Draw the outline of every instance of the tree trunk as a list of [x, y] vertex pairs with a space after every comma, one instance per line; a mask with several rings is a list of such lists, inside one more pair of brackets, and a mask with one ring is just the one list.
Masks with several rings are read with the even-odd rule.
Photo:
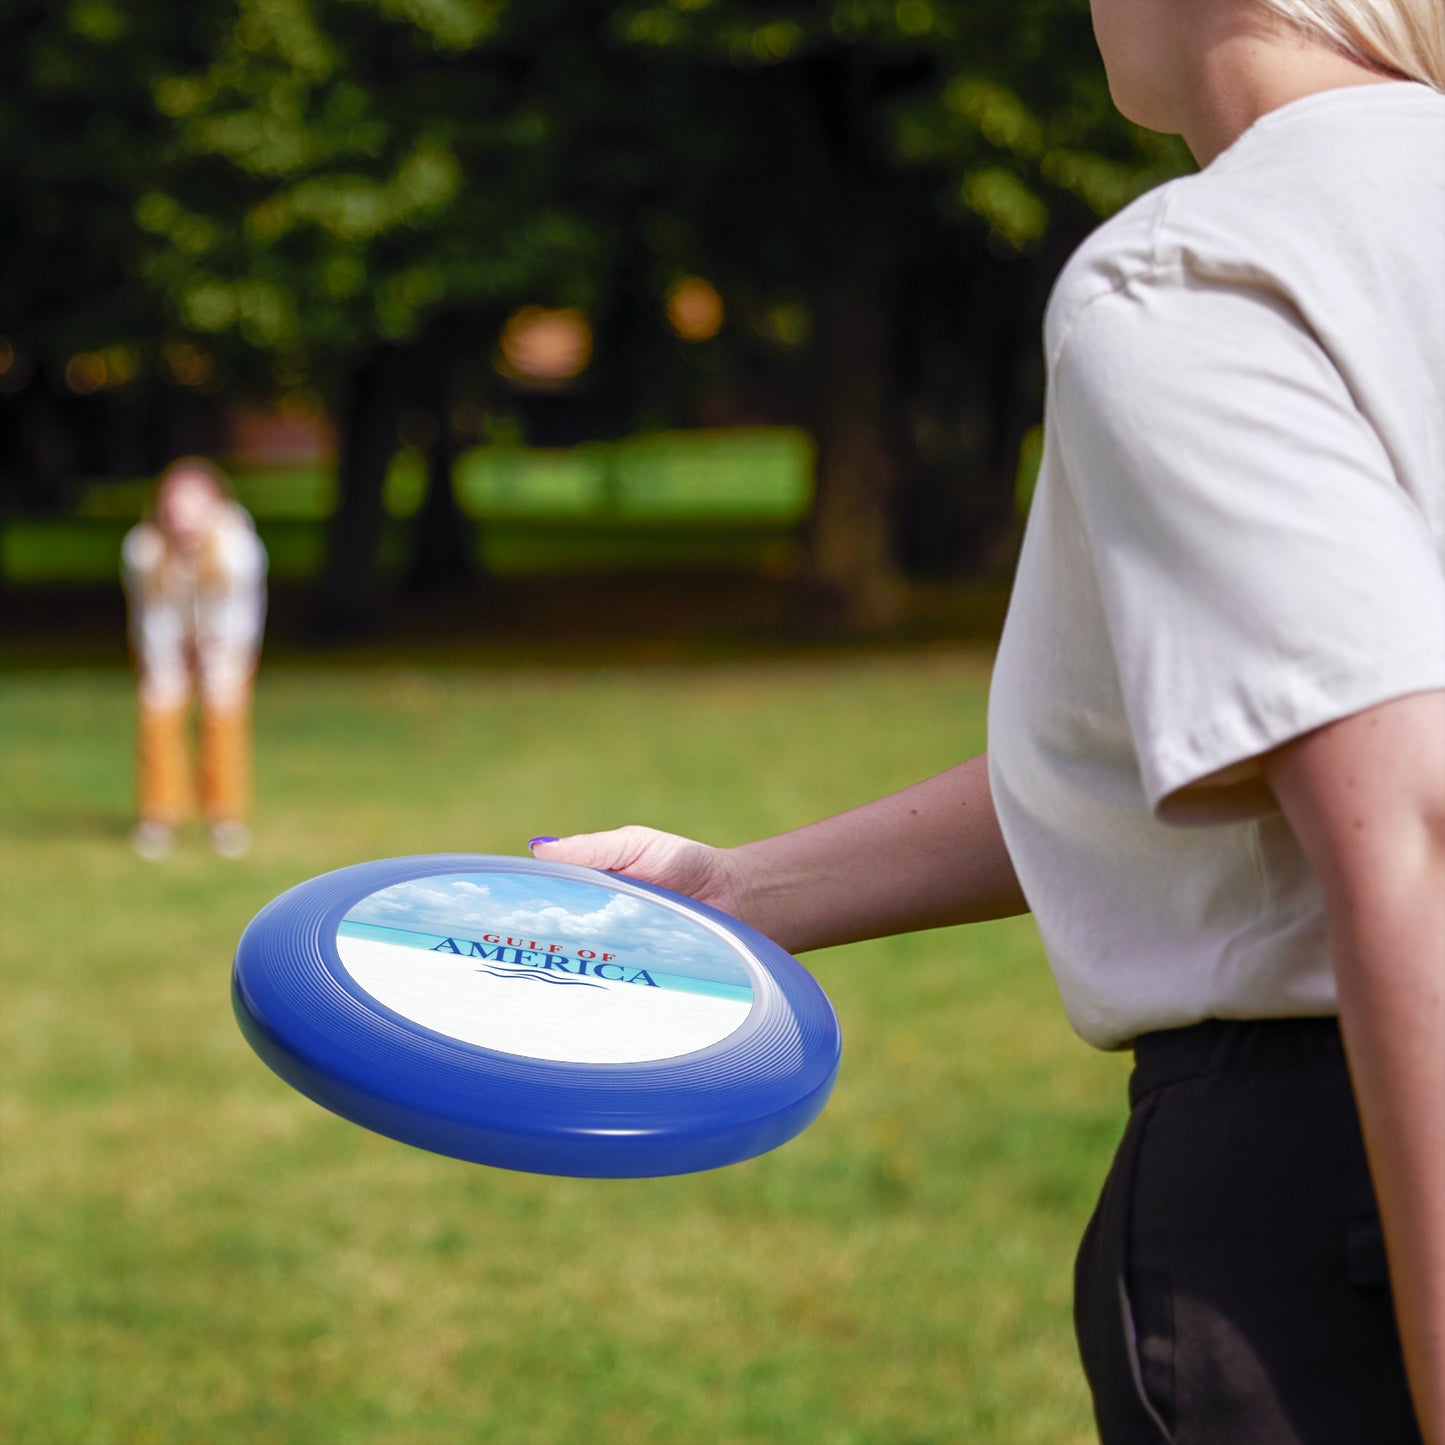
[[414, 542], [405, 585], [409, 595], [438, 595], [458, 589], [475, 580], [479, 569], [476, 562], [471, 522], [462, 512], [455, 496], [453, 476], [455, 449], [448, 426], [441, 424], [427, 454], [427, 483], [422, 505], [414, 525]]
[[17, 397], [4, 403], [13, 416], [13, 471], [7, 480], [13, 482], [17, 508], [39, 514], [61, 514], [71, 502], [80, 459], [79, 434], [72, 418], [67, 417], [65, 405], [50, 390], [39, 373]]
[[379, 627], [384, 610], [380, 552], [385, 523], [383, 488], [386, 474], [397, 447], [397, 428], [402, 402], [400, 355], [395, 348], [383, 347], [373, 352], [347, 379], [342, 407], [338, 469], [338, 502], [329, 527], [327, 556], [317, 595], [315, 628], [322, 641], [340, 641], [371, 634]]
[[813, 294], [817, 352], [815, 427], [818, 450], [815, 500], [808, 535], [808, 578], [838, 624], [852, 633], [875, 634], [889, 630], [902, 615], [903, 589], [895, 548], [895, 500], [898, 487], [898, 466], [891, 436], [888, 365], [892, 354], [892, 327], [881, 276], [865, 268], [832, 276]]
[[1016, 482], [1022, 438], [1042, 415], [1042, 366], [1038, 338], [1051, 271], [1042, 257], [1004, 259], [989, 254], [980, 238], [970, 250], [965, 237], [946, 254], [934, 254], [909, 273], [906, 301], [899, 307], [906, 333], [901, 350], [908, 362], [900, 383], [907, 410], [908, 470], [900, 496], [900, 559], [910, 577], [955, 578], [1000, 567], [1016, 542]]
[[783, 109], [793, 158], [794, 194], [806, 250], [800, 258], [813, 317], [813, 427], [818, 449], [815, 501], [808, 533], [808, 583], [826, 624], [851, 632], [875, 634], [889, 630], [902, 614], [903, 584], [896, 558], [894, 512], [899, 471], [894, 439], [895, 291], [900, 270], [895, 210], [889, 186], [874, 167], [867, 121], [879, 79], [867, 61], [847, 52], [780, 69]]
[[455, 496], [453, 471], [457, 454], [450, 420], [455, 391], [451, 359], [443, 355], [437, 367], [432, 393], [426, 400], [435, 417], [434, 435], [427, 451], [427, 480], [422, 505], [414, 524], [412, 553], [405, 586], [411, 596], [439, 595], [454, 591], [475, 579], [477, 571], [471, 524], [462, 512]]

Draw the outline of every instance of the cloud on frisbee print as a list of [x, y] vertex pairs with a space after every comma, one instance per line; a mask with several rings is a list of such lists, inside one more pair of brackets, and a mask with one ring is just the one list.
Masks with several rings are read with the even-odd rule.
[[484, 875], [443, 875], [401, 882], [361, 900], [347, 912], [347, 920], [439, 936], [479, 938], [487, 933], [617, 952], [637, 967], [684, 972], [740, 985], [751, 981], [730, 947], [707, 929], [674, 916], [665, 905], [619, 892], [599, 893], [598, 886], [565, 879], [548, 880], [548, 897], [537, 897], [537, 878], [500, 873]]
[[418, 931], [449, 933], [461, 926], [485, 926], [490, 915], [483, 906], [492, 893], [489, 886], [464, 877], [424, 878], [394, 885], [369, 896], [352, 907], [346, 915], [350, 920]]

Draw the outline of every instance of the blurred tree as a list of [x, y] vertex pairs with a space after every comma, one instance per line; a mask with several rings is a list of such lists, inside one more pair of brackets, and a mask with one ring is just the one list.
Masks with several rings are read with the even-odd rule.
[[[474, 418], [504, 401], [492, 351], [507, 316], [526, 303], [580, 308], [595, 331], [594, 364], [571, 390], [526, 403], [532, 421], [572, 408], [594, 432], [671, 422], [751, 378], [767, 378], [767, 414], [808, 424], [819, 439], [818, 495], [810, 532], [811, 595], [849, 627], [885, 626], [895, 611], [900, 560], [943, 569], [1007, 518], [1019, 438], [1037, 413], [1036, 326], [1048, 280], [1072, 237], [1180, 163], [1178, 150], [1123, 125], [1109, 107], [1082, 0], [219, 0], [143, 15], [112, 0], [74, 0], [58, 10], [14, 0], [3, 143], [17, 185], [7, 188], [5, 331], [38, 348], [127, 335], [186, 369], [193, 354], [241, 381], [264, 372], [281, 388], [318, 390], [339, 414], [341, 492], [322, 591], [324, 617], [337, 630], [367, 625], [378, 613], [382, 485], [403, 418], [423, 416], [431, 479], [409, 573], [416, 585], [459, 574], [468, 559], [448, 478], [458, 408]], [[729, 323], [704, 343], [682, 343], [665, 322], [662, 295], [688, 275], [710, 279]]]
[[[99, 396], [125, 411], [157, 402], [129, 383], [155, 367], [168, 322], [163, 299], [136, 283], [139, 241], [132, 213], [136, 195], [150, 185], [162, 162], [168, 128], [151, 103], [150, 87], [164, 74], [193, 62], [199, 54], [187, 24], [165, 8], [142, 9], [95, 0], [52, 6], [37, 0], [12, 0], [0, 13], [0, 340], [0, 409], [5, 481], [28, 507], [60, 507], [67, 483], [85, 459], [77, 410], [96, 408]], [[143, 431], [155, 428], [157, 417], [128, 418]], [[143, 437], [132, 449], [145, 453]]]
[[[340, 422], [340, 497], [320, 596], [324, 625], [336, 632], [368, 627], [380, 608], [378, 553], [383, 527], [382, 487], [403, 414], [429, 413], [430, 478], [409, 575], [415, 586], [461, 573], [469, 559], [447, 477], [457, 402], [473, 415], [506, 400], [491, 354], [507, 314], [529, 303], [575, 308], [594, 317], [602, 340], [595, 367], [577, 388], [534, 389], [523, 401], [524, 422], [556, 429], [567, 409], [588, 411], [591, 430], [621, 431], [653, 411], [661, 322], [661, 287], [650, 260], [689, 212], [671, 193], [699, 158], [666, 129], [686, 117], [695, 136], [713, 82], [625, 45], [612, 30], [610, 5], [586, 0], [239, 0], [221, 10], [202, 65], [157, 83], [154, 103], [172, 124], [171, 170], [136, 204], [136, 220], [150, 238], [141, 272], [184, 326], [222, 351], [238, 347], [269, 356], [281, 381], [317, 385], [333, 400]], [[714, 169], [727, 144], [708, 129], [706, 144]]]
[[726, 236], [728, 252], [712, 262], [799, 298], [810, 381], [811, 423], [819, 442], [818, 496], [811, 527], [812, 577], [854, 627], [886, 626], [896, 611], [900, 548], [937, 570], [1008, 520], [1022, 434], [1037, 417], [1042, 394], [1036, 335], [1048, 284], [1066, 253], [1091, 223], [1188, 163], [1180, 146], [1129, 127], [1113, 111], [1090, 31], [1085, 0], [637, 0], [617, 8], [613, 26], [631, 45], [690, 56], [738, 75], [745, 103], [722, 120], [730, 142], [751, 161], [739, 183], [706, 187], [701, 238]]
[[167, 179], [140, 198], [135, 217], [151, 238], [141, 270], [185, 326], [223, 347], [237, 344], [268, 355], [281, 382], [320, 387], [339, 413], [340, 494], [321, 591], [322, 622], [332, 632], [365, 629], [381, 607], [378, 558], [383, 522], [382, 488], [403, 414], [427, 414], [430, 487], [419, 519], [410, 576], [415, 585], [438, 584], [463, 573], [470, 559], [449, 483], [455, 378], [464, 360], [485, 350], [509, 308], [543, 294], [590, 306], [604, 241], [570, 208], [555, 115], [535, 103], [531, 53], [546, 54], [548, 3], [513, 8], [483, 0], [317, 0], [240, 0], [221, 9], [202, 64], [156, 84], [154, 102], [172, 124], [174, 166]]

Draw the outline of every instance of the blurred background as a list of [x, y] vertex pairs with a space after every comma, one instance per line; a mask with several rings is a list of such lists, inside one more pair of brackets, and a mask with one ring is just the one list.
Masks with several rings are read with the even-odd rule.
[[[835, 1103], [807, 1136], [771, 1157], [699, 1178], [623, 1185], [522, 1178], [429, 1158], [341, 1124], [287, 1091], [247, 1054], [228, 1013], [227, 967], [239, 930], [271, 895], [328, 867], [410, 851], [522, 851], [527, 837], [639, 820], [725, 843], [788, 827], [945, 767], [981, 747], [988, 667], [1040, 449], [1042, 306], [1063, 259], [1097, 221], [1189, 164], [1177, 143], [1134, 130], [1112, 112], [1084, 0], [220, 0], [166, 7], [115, 0], [10, 0], [0, 15], [0, 603], [4, 632], [0, 817], [1, 1433], [12, 1441], [520, 1441], [1068, 1442], [1090, 1438], [1068, 1323], [1069, 1261], [1122, 1119], [1122, 1067], [1071, 1040], [1028, 921], [859, 946], [810, 960], [840, 1009], [846, 1060]], [[255, 852], [240, 863], [189, 846], [157, 865], [130, 853], [132, 719], [118, 553], [161, 467], [185, 452], [219, 461], [269, 549], [271, 610], [257, 696]]]

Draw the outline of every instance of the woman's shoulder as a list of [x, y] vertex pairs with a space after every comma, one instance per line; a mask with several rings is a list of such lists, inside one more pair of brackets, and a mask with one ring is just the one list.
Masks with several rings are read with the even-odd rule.
[[124, 536], [121, 549], [122, 565], [126, 571], [137, 574], [148, 573], [160, 565], [165, 556], [165, 544], [159, 529], [147, 519], [136, 524]]
[[1445, 98], [1421, 85], [1393, 84], [1313, 94], [1264, 116], [1208, 167], [1149, 191], [1094, 231], [1069, 259], [1052, 292], [1045, 327], [1051, 362], [1082, 315], [1101, 298], [1127, 294], [1133, 286], [1189, 287], [1221, 285], [1269, 291], [1307, 317], [1329, 312], [1354, 291], [1369, 291], [1377, 306], [1398, 293], [1413, 311], [1435, 308], [1442, 287], [1439, 257], [1445, 253]]
[[1074, 251], [1060, 273], [1051, 292], [1045, 319], [1046, 354], [1052, 362], [1079, 316], [1096, 301], [1123, 291], [1133, 282], [1157, 269], [1158, 237], [1179, 191], [1198, 177], [1181, 177], [1148, 191], [1095, 229]]
[[229, 502], [216, 527], [214, 541], [217, 556], [228, 573], [242, 576], [264, 570], [266, 563], [266, 551], [257, 533], [251, 516], [239, 503]]

